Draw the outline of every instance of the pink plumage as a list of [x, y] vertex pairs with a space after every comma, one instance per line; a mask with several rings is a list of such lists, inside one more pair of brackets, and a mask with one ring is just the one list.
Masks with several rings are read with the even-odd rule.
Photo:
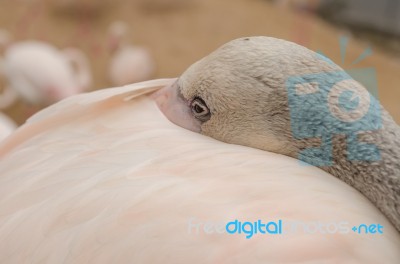
[[[300, 165], [298, 161], [288, 157], [237, 145], [226, 144], [176, 126], [168, 121], [149, 97], [141, 95], [169, 84], [175, 80], [156, 80], [147, 82], [70, 97], [35, 115], [0, 146], [0, 263], [245, 263], [397, 263], [400, 258], [400, 235], [371, 203], [358, 192], [339, 180], [317, 168]], [[234, 219], [245, 221], [272, 220], [312, 222], [330, 222], [347, 221], [352, 224], [379, 223], [384, 226], [383, 234], [358, 234], [350, 230], [349, 234], [306, 234], [302, 232], [283, 235], [258, 234], [247, 240], [243, 234], [208, 234], [200, 227], [198, 234], [193, 224], [230, 221]]]

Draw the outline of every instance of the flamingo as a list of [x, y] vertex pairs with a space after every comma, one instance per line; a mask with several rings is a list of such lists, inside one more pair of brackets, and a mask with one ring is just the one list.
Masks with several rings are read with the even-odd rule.
[[[70, 97], [38, 113], [0, 145], [0, 263], [9, 263], [198, 263], [399, 263], [400, 234], [371, 202], [350, 186], [320, 169], [299, 164], [297, 160], [283, 155], [244, 146], [228, 144], [177, 126], [170, 122], [157, 107], [157, 96], [150, 93], [174, 84], [177, 79], [160, 79]], [[245, 222], [281, 220], [285, 223], [299, 223], [296, 229], [284, 234], [257, 234], [247, 239], [244, 233], [231, 234], [217, 229], [217, 223], [228, 223], [236, 219]], [[336, 225], [344, 221], [347, 228], [364, 224], [383, 225], [383, 233], [366, 234], [364, 229], [359, 233], [348, 228], [344, 234], [334, 230]], [[326, 227], [316, 227], [318, 223], [332, 226], [328, 234]]]
[[74, 48], [68, 48], [61, 51], [49, 44], [43, 42], [30, 40], [7, 45], [3, 58], [0, 58], [0, 74], [6, 78], [7, 82], [7, 86], [3, 94], [3, 98], [1, 104], [2, 108], [5, 108], [13, 103], [18, 96], [27, 102], [34, 105], [41, 104], [51, 104], [67, 97], [87, 90], [91, 84], [92, 80], [87, 59], [83, 52]]
[[17, 127], [17, 126], [14, 121], [1, 112], [0, 114], [0, 141], [1, 141], [11, 134]]
[[[206, 57], [195, 63], [185, 71], [175, 84], [158, 93], [158, 103], [163, 112], [174, 123], [192, 131], [200, 133], [228, 143], [243, 145], [293, 157], [318, 167], [349, 184], [362, 193], [381, 210], [400, 233], [400, 128], [389, 114], [371, 94], [359, 83], [350, 77], [345, 71], [328, 59], [302, 46], [285, 40], [262, 36], [240, 38], [229, 42]], [[346, 93], [352, 95], [350, 99], [339, 103], [339, 99]], [[339, 134], [346, 136], [346, 141], [333, 140]]]
[[109, 30], [110, 38], [110, 48], [113, 54], [109, 67], [109, 78], [112, 84], [113, 85], [118, 86], [147, 80], [151, 78], [155, 70], [154, 61], [148, 49], [144, 47], [130, 45], [126, 43], [126, 37], [128, 29], [126, 24], [120, 21], [112, 23]]

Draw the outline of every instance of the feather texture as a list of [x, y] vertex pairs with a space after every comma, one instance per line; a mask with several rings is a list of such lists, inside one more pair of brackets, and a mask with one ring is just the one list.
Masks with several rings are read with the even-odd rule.
[[[1, 146], [2, 156], [0, 164], [0, 263], [397, 263], [400, 259], [400, 235], [371, 203], [358, 192], [334, 177], [317, 168], [301, 165], [294, 159], [281, 155], [242, 146], [227, 144], [176, 126], [168, 121], [150, 98], [140, 95], [147, 86], [151, 91], [172, 80], [159, 80], [76, 96], [65, 100], [40, 113], [23, 126]], [[243, 220], [252, 222], [258, 219], [290, 221], [319, 221], [323, 222], [346, 221], [352, 224], [379, 223], [384, 226], [383, 234], [305, 234], [301, 232], [281, 235], [254, 235], [250, 240], [241, 235], [197, 233], [187, 225], [194, 218], [194, 222]]]

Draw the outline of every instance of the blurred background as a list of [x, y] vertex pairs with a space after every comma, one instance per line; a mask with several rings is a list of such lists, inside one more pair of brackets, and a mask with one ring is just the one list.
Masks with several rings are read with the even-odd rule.
[[31, 115], [42, 108], [72, 94], [111, 87], [148, 79], [178, 76], [191, 64], [226, 42], [238, 37], [258, 35], [272, 36], [296, 42], [315, 51], [320, 51], [346, 70], [373, 68], [377, 83], [379, 100], [399, 123], [400, 117], [400, 1], [394, 0], [311, 0], [307, 1], [273, 0], [0, 0], [0, 90], [3, 98], [0, 102], [3, 114], [17, 124], [21, 124]]

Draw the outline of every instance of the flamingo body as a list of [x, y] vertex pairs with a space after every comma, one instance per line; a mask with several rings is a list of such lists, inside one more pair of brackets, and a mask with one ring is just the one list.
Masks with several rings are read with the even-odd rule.
[[109, 44], [112, 55], [111, 61], [109, 65], [109, 78], [112, 84], [116, 86], [120, 86], [143, 81], [149, 80], [152, 76], [155, 70], [155, 67], [153, 59], [148, 49], [143, 47], [132, 45], [128, 42], [128, 36], [131, 30], [129, 29], [127, 24], [121, 21], [115, 21], [110, 25], [109, 32]]
[[[397, 263], [400, 259], [400, 236], [381, 213], [361, 194], [336, 178], [315, 167], [301, 165], [297, 160], [281, 155], [242, 146], [223, 143], [176, 126], [168, 121], [149, 97], [139, 95], [169, 84], [175, 80], [157, 80], [148, 82], [71, 97], [38, 113], [0, 146], [0, 263], [7, 263], [261, 263]], [[242, 221], [273, 220], [329, 223], [347, 220], [350, 226], [363, 223], [384, 225], [383, 234], [359, 234], [350, 230], [347, 234], [330, 234], [297, 232], [278, 235], [258, 234], [247, 240], [243, 234], [216, 233], [212, 223], [233, 221], [235, 219]]]
[[11, 134], [17, 127], [17, 126], [14, 121], [13, 121], [5, 115], [1, 113], [0, 114], [0, 141], [1, 141]]
[[111, 60], [110, 65], [110, 79], [113, 85], [119, 86], [142, 81], [148, 80], [152, 75], [154, 71], [154, 64], [152, 59], [148, 50], [146, 48], [130, 46], [129, 45], [117, 50]]
[[73, 67], [66, 56], [60, 51], [48, 44], [35, 41], [28, 41], [13, 44], [6, 50], [3, 63], [4, 73], [9, 83], [10, 88], [14, 89], [22, 98], [32, 104], [48, 103], [53, 103], [74, 94], [84, 91], [87, 87], [90, 81], [84, 84], [79, 82], [77, 75], [74, 71]]

